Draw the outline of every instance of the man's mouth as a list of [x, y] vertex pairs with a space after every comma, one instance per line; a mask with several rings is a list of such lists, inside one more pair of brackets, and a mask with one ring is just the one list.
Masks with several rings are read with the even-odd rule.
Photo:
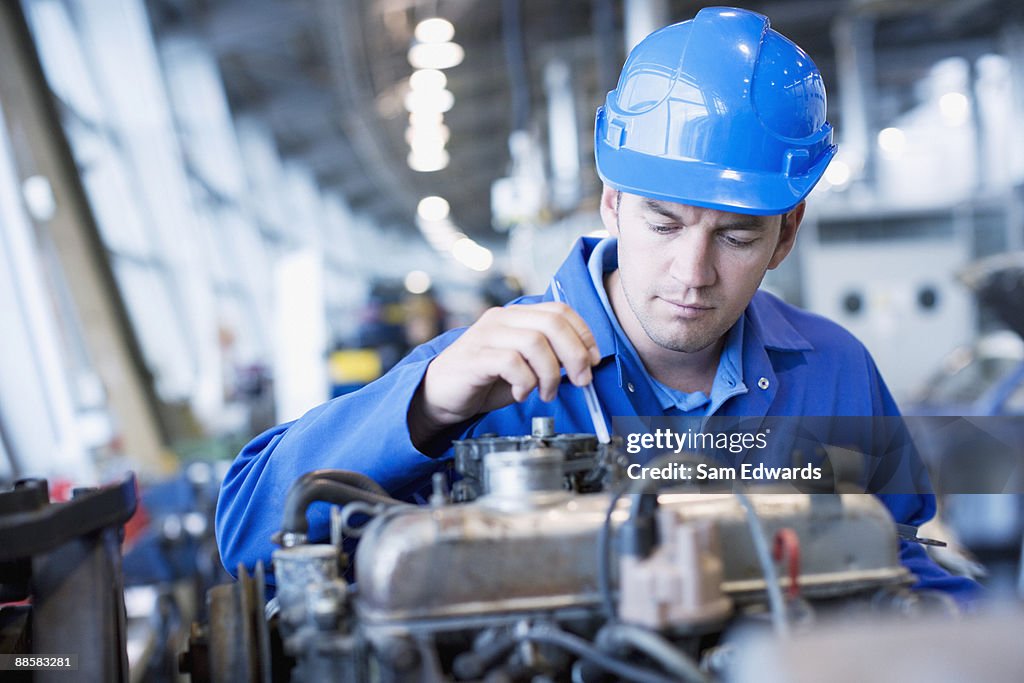
[[687, 303], [679, 302], [669, 299], [661, 298], [661, 300], [668, 304], [677, 314], [686, 317], [697, 317], [713, 309], [715, 307], [700, 303]]

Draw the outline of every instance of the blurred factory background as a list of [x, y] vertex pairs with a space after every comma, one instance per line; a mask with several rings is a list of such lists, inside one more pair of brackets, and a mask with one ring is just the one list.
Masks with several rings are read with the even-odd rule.
[[[96, 481], [108, 460], [122, 456], [144, 473], [165, 471], [168, 454], [231, 453], [246, 437], [378, 375], [417, 342], [474, 319], [483, 307], [542, 289], [573, 239], [601, 227], [595, 210], [600, 186], [592, 162], [593, 118], [631, 44], [657, 26], [694, 15], [701, 3], [658, 0], [548, 2], [453, 0], [417, 1], [31, 0], [6, 10], [0, 88], [0, 185], [4, 242], [3, 465], [12, 477], [35, 474]], [[954, 275], [979, 258], [1024, 248], [1024, 87], [1024, 10], [1015, 2], [796, 1], [747, 3], [808, 51], [824, 73], [840, 150], [810, 205], [796, 255], [764, 284], [784, 298], [842, 322], [869, 346], [896, 396], [907, 407], [952, 352], [1002, 324], [979, 306]], [[998, 367], [977, 369], [981, 383], [1022, 354], [1013, 334], [991, 343]], [[1006, 410], [1024, 412], [1024, 395], [1018, 390]]]
[[[48, 477], [52, 493], [110, 480], [129, 469], [154, 486], [195, 462], [183, 500], [209, 517], [208, 483], [251, 435], [377, 377], [414, 345], [523, 293], [540, 292], [576, 237], [598, 230], [599, 182], [593, 167], [593, 119], [631, 45], [658, 26], [692, 17], [704, 3], [674, 0], [7, 0], [0, 6], [0, 368], [0, 480]], [[841, 322], [867, 345], [906, 413], [1024, 415], [1024, 327], [1009, 295], [996, 307], [980, 304], [976, 293], [985, 273], [1021, 270], [1024, 228], [1024, 5], [1016, 0], [767, 0], [734, 3], [770, 16], [773, 27], [807, 50], [824, 74], [840, 151], [811, 197], [796, 253], [764, 285], [787, 300]], [[1019, 549], [1019, 502], [988, 502], [970, 520], [1006, 547]], [[166, 534], [210, 539], [203, 517], [182, 518]]]

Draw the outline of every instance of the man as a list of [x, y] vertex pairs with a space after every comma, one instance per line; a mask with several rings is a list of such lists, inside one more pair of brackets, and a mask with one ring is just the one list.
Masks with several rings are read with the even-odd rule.
[[[323, 466], [367, 473], [395, 496], [412, 499], [443, 466], [453, 440], [486, 433], [525, 434], [533, 416], [552, 415], [560, 432], [593, 431], [579, 387], [593, 383], [607, 415], [863, 416], [899, 415], [896, 407], [865, 347], [837, 325], [794, 308], [757, 289], [768, 269], [776, 268], [791, 251], [804, 213], [804, 201], [835, 153], [830, 125], [825, 121], [825, 89], [815, 65], [801, 49], [770, 28], [766, 17], [740, 9], [708, 8], [689, 21], [654, 32], [631, 52], [616, 88], [598, 112], [595, 137], [597, 167], [604, 184], [599, 211], [610, 240], [581, 240], [555, 276], [555, 292], [488, 311], [469, 329], [451, 331], [418, 348], [387, 375], [362, 390], [316, 408], [298, 420], [263, 433], [241, 452], [224, 482], [217, 513], [218, 540], [227, 567], [268, 558], [286, 490], [303, 473]], [[927, 586], [965, 592], [971, 586], [930, 564], [919, 546], [904, 543], [903, 560]], [[897, 521], [918, 525], [934, 514], [933, 496], [906, 495], [884, 498]], [[312, 507], [311, 534], [326, 535], [326, 506]]]

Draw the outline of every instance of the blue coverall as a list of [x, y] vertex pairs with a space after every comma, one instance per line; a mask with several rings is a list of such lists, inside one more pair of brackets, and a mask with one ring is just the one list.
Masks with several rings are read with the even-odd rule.
[[[360, 471], [375, 480], [396, 497], [410, 499], [428, 485], [431, 474], [443, 468], [451, 450], [428, 458], [411, 444], [406, 419], [408, 407], [431, 360], [465, 330], [452, 330], [418, 347], [385, 376], [358, 391], [316, 407], [297, 420], [274, 427], [255, 438], [239, 454], [223, 481], [216, 516], [217, 539], [224, 564], [233, 574], [239, 562], [250, 568], [259, 560], [268, 561], [274, 547], [270, 538], [280, 527], [283, 502], [290, 485], [303, 474], [318, 467]], [[898, 409], [867, 350], [851, 334], [833, 322], [791, 306], [760, 290], [745, 311], [742, 364], [749, 391], [725, 401], [715, 416], [899, 416]], [[662, 415], [662, 409], [647, 380], [646, 370], [618, 348], [618, 340], [587, 271], [587, 260], [597, 241], [586, 238], [579, 240], [555, 277], [563, 284], [565, 301], [590, 325], [603, 360], [593, 370], [595, 388], [607, 417]], [[528, 435], [533, 416], [552, 415], [559, 433], [594, 431], [580, 390], [564, 379], [554, 403], [543, 403], [535, 390], [524, 402], [499, 409], [453, 429], [446, 437], [467, 438], [487, 433], [506, 435]], [[966, 600], [978, 590], [976, 582], [950, 575], [933, 563], [918, 544], [901, 542], [901, 560], [918, 578], [917, 587], [939, 589]], [[881, 495], [896, 521], [919, 526], [935, 513], [934, 495]], [[315, 503], [309, 510], [310, 538], [326, 538], [329, 506]], [[543, 296], [522, 298], [520, 304], [552, 300], [550, 291]]]

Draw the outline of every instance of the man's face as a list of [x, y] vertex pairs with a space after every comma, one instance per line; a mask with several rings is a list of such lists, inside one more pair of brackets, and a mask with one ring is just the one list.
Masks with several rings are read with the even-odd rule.
[[[756, 216], [726, 212], [655, 200], [618, 192], [606, 186], [602, 195], [601, 212], [603, 221], [610, 234], [618, 237], [619, 286], [638, 323], [652, 342], [663, 349], [692, 353], [705, 349], [723, 337], [743, 312], [759, 286], [767, 270], [778, 266], [791, 250], [804, 209], [803, 203], [784, 216]], [[622, 321], [628, 333], [632, 322]]]

